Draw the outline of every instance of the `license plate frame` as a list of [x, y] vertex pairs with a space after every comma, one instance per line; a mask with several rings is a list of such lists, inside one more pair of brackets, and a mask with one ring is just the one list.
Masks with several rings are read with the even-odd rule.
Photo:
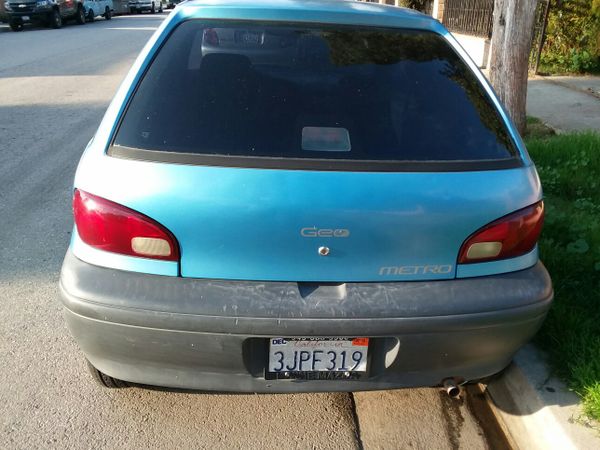
[[30, 20], [30, 16], [24, 15], [25, 16], [21, 16], [21, 20], [24, 22], [29, 22]]
[[278, 337], [268, 339], [266, 347], [267, 353], [266, 357], [265, 378], [270, 379], [332, 380], [354, 380], [368, 377], [372, 352], [370, 339], [366, 337]]

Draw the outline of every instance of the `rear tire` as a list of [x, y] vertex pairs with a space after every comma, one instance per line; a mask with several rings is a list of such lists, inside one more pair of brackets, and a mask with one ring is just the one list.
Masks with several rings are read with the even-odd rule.
[[12, 31], [16, 32], [21, 31], [23, 31], [24, 27], [22, 22], [9, 22], [9, 25]]
[[110, 388], [112, 389], [129, 387], [129, 384], [125, 381], [114, 378], [107, 375], [101, 372], [93, 366], [90, 362], [86, 360], [88, 369], [94, 380], [101, 386], [105, 388]]
[[77, 24], [81, 25], [85, 24], [86, 20], [85, 13], [82, 6], [80, 5], [79, 5], [77, 10], [76, 19]]
[[58, 9], [54, 9], [50, 16], [50, 26], [55, 29], [59, 29], [63, 26], [62, 18]]
[[109, 7], [108, 6], [105, 8], [105, 12], [104, 16], [106, 20], [111, 20], [112, 16], [112, 13]]

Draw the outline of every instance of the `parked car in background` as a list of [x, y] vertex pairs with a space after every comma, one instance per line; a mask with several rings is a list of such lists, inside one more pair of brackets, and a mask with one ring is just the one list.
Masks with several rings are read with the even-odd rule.
[[84, 0], [85, 18], [86, 16], [87, 21], [91, 22], [98, 16], [103, 16], [106, 20], [110, 20], [114, 11], [113, 0]]
[[85, 24], [85, 10], [82, 1], [68, 0], [41, 0], [33, 1], [10, 0], [5, 3], [5, 8], [10, 27], [14, 31], [21, 31], [25, 23], [39, 23], [56, 28], [61, 28], [64, 22], [72, 19], [81, 25]]
[[168, 6], [166, 6], [170, 9], [174, 8], [176, 6], [184, 0], [167, 0]]
[[0, 1], [0, 22], [8, 22], [8, 17], [5, 10], [5, 3], [4, 1]]
[[113, 0], [113, 7], [114, 9], [113, 14], [129, 14], [129, 1], [127, 0]]
[[93, 376], [105, 387], [126, 386], [130, 383], [205, 390], [259, 392], [347, 391], [442, 385], [454, 393], [460, 384], [492, 375], [507, 367], [513, 356], [538, 330], [553, 300], [552, 280], [537, 255], [544, 214], [541, 184], [525, 146], [486, 79], [450, 33], [435, 19], [409, 10], [375, 4], [341, 1], [197, 0], [175, 9], [147, 44], [121, 86], [78, 164], [73, 190], [74, 231], [61, 271], [60, 292], [69, 328], [86, 357]]
[[147, 11], [153, 14], [157, 12], [162, 13], [164, 9], [167, 9], [168, 5], [167, 0], [133, 0], [128, 3], [130, 13], [141, 13]]

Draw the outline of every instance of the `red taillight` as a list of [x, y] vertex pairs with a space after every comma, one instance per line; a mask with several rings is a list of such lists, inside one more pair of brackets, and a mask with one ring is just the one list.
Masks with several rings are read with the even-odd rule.
[[139, 257], [173, 261], [179, 261], [179, 253], [177, 241], [171, 233], [161, 225], [149, 218], [137, 212], [116, 203], [80, 190], [75, 190], [73, 201], [74, 218], [79, 236], [86, 244], [105, 251]]
[[531, 251], [536, 244], [542, 229], [544, 214], [543, 200], [535, 204], [513, 213], [491, 223], [476, 232], [464, 242], [460, 250], [458, 260], [459, 264], [482, 262], [510, 258], [523, 255]]

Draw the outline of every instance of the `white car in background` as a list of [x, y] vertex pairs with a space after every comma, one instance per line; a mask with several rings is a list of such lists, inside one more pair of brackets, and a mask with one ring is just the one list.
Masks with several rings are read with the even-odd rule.
[[113, 0], [84, 0], [84, 7], [86, 20], [90, 22], [94, 21], [95, 17], [100, 16], [104, 17], [106, 20], [110, 20], [114, 11]]
[[140, 14], [145, 11], [148, 11], [153, 14], [157, 12], [162, 13], [164, 9], [168, 9], [168, 4], [167, 0], [131, 0], [128, 4], [130, 14]]

